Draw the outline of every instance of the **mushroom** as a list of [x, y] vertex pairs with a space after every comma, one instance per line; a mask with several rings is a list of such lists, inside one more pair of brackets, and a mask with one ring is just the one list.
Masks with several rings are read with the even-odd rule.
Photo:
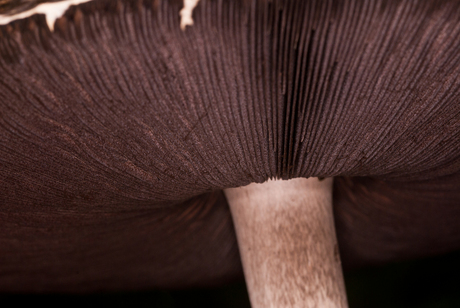
[[[132, 0], [95, 0], [70, 6], [52, 25], [42, 13], [16, 20], [8, 13], [10, 1], [0, 11], [11, 18], [0, 29], [0, 290], [7, 292], [81, 292], [222, 284], [241, 275], [240, 250], [253, 306], [346, 306], [333, 220], [345, 269], [442, 253], [460, 248], [460, 105], [458, 101], [460, 89], [460, 3], [453, 1], [303, 1], [297, 0], [199, 1], [192, 12], [193, 23], [180, 24], [182, 1]], [[231, 213], [238, 238], [238, 250]]]

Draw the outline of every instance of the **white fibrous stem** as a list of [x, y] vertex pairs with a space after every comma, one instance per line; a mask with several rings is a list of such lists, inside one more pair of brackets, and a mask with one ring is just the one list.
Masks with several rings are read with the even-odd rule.
[[92, 0], [63, 0], [65, 1], [56, 2], [42, 3], [31, 9], [17, 14], [11, 15], [0, 15], [0, 25], [4, 25], [9, 23], [15, 20], [23, 19], [31, 16], [37, 14], [44, 14], [46, 18], [46, 21], [50, 31], [54, 31], [54, 24], [56, 20], [62, 16], [67, 10], [70, 6], [91, 1]]
[[316, 178], [299, 178], [287, 181], [271, 180], [262, 184], [253, 184], [243, 187], [224, 190], [231, 210], [237, 236], [246, 281], [251, 302], [253, 308], [304, 307], [348, 307], [333, 218], [332, 203], [332, 178], [320, 181]]
[[194, 22], [193, 21], [192, 14], [193, 10], [196, 6], [198, 4], [199, 0], [184, 0], [184, 6], [180, 12], [181, 19], [180, 24], [180, 28], [184, 31], [187, 25], [191, 26]]

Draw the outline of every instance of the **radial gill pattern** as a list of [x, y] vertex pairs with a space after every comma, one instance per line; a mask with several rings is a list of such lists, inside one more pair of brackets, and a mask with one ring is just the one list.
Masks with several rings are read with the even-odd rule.
[[[382, 228], [371, 234], [357, 231], [376, 226], [383, 217], [403, 217], [404, 205], [425, 205], [441, 216], [459, 217], [460, 151], [460, 1], [363, 1], [201, 0], [193, 11], [193, 25], [180, 29], [181, 1], [139, 0], [96, 0], [71, 7], [55, 24], [53, 32], [48, 28], [44, 15], [37, 15], [0, 26], [0, 215], [14, 210], [96, 214], [102, 212], [163, 209], [203, 194], [203, 200], [214, 200], [209, 193], [275, 178], [312, 177], [338, 177], [335, 186], [335, 203], [339, 235], [346, 256], [368, 255], [369, 251], [360, 251], [343, 243], [363, 244], [377, 239], [397, 239], [402, 232]], [[438, 250], [460, 244], [454, 221], [445, 228], [420, 211], [420, 230], [445, 237]], [[31, 8], [38, 1], [0, 1], [0, 13], [9, 15]], [[0, 226], [9, 246], [15, 229]], [[393, 245], [388, 255], [380, 254], [371, 258], [390, 259], [400, 251]], [[416, 254], [426, 248], [421, 241], [410, 249]], [[428, 219], [433, 227], [428, 229], [424, 219]], [[232, 233], [230, 225], [224, 233]]]

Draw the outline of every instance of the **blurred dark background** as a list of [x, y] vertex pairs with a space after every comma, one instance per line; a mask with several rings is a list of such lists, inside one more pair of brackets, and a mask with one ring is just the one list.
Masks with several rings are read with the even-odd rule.
[[[429, 308], [460, 307], [460, 251], [442, 256], [405, 262], [390, 264], [377, 268], [363, 269], [345, 273], [345, 279], [350, 308], [372, 307], [377, 308], [389, 307], [394, 308], [404, 307], [409, 308]], [[0, 299], [4, 304], [7, 300], [15, 304], [28, 303], [60, 306], [69, 304], [84, 306], [88, 304], [107, 305], [114, 307], [147, 307], [172, 308], [185, 307], [250, 308], [249, 301], [244, 282], [240, 281], [223, 287], [208, 289], [139, 292], [131, 293], [119, 293], [84, 295], [58, 295], [54, 294], [46, 295], [0, 294]]]

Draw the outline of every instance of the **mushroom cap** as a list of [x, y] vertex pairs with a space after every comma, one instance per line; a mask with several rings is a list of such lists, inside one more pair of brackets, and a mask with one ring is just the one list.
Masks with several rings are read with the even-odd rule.
[[209, 284], [242, 275], [229, 212], [220, 190], [274, 178], [335, 177], [334, 200], [338, 236], [345, 265], [358, 266], [439, 253], [460, 247], [460, 150], [460, 4], [456, 1], [264, 1], [200, 1], [193, 12], [194, 24], [183, 31], [179, 28], [181, 1], [128, 0], [98, 0], [71, 7], [55, 24], [51, 33], [42, 14], [0, 26], [0, 278], [0, 289], [87, 290]]

